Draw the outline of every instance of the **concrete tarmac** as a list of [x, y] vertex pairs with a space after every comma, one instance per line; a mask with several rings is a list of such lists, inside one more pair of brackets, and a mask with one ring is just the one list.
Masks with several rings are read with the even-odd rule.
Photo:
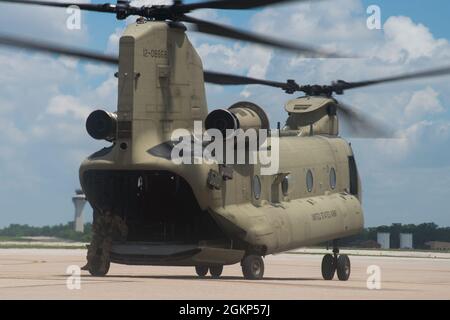
[[[352, 272], [350, 280], [346, 282], [322, 280], [320, 269], [322, 255], [314, 254], [284, 254], [265, 257], [265, 276], [263, 280], [257, 281], [243, 280], [240, 265], [226, 266], [221, 279], [198, 279], [193, 268], [142, 266], [128, 266], [112, 264], [108, 276], [101, 278], [90, 277], [86, 271], [81, 272], [80, 289], [69, 289], [66, 283], [77, 284], [76, 278], [68, 278], [67, 270], [69, 266], [84, 266], [86, 251], [74, 249], [0, 249], [0, 299], [186, 299], [373, 299], [450, 299], [450, 259], [351, 256]], [[368, 271], [369, 266], [378, 266], [380, 271], [381, 290], [371, 290], [367, 289]]]

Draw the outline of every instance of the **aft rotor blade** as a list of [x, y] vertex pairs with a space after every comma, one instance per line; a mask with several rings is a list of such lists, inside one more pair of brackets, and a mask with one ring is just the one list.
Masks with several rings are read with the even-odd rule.
[[333, 85], [340, 89], [345, 90], [363, 87], [380, 84], [394, 82], [417, 79], [450, 75], [450, 66], [441, 68], [412, 73], [396, 76], [366, 81], [356, 82], [349, 82], [339, 81]]
[[10, 3], [23, 4], [35, 5], [55, 7], [66, 8], [70, 6], [76, 6], [83, 10], [89, 11], [115, 13], [116, 11], [116, 5], [108, 4], [109, 3], [101, 4], [86, 4], [82, 3], [64, 2], [45, 1], [23, 0], [0, 0], [0, 2]]
[[341, 58], [342, 56], [304, 45], [300, 45], [286, 41], [276, 39], [241, 30], [226, 26], [202, 20], [185, 15], [181, 17], [182, 21], [190, 23], [194, 25], [194, 30], [203, 33], [223, 37], [255, 43], [272, 47], [291, 51], [302, 54], [307, 54], [311, 57], [332, 58]]
[[29, 49], [46, 53], [59, 54], [67, 56], [72, 57], [90, 60], [110, 64], [118, 64], [118, 57], [83, 50], [81, 49], [69, 48], [50, 43], [27, 39], [18, 39], [10, 36], [0, 35], [0, 45], [18, 48], [22, 48]]
[[339, 102], [337, 106], [338, 106], [338, 114], [347, 126], [349, 130], [349, 135], [354, 138], [377, 139], [391, 139], [395, 137], [391, 129], [385, 125], [375, 120], [369, 116], [358, 112], [352, 107], [345, 104]]
[[181, 5], [183, 9], [186, 13], [192, 10], [201, 9], [218, 9], [233, 10], [252, 9], [266, 6], [286, 3], [295, 1], [297, 2], [306, 1], [304, 0], [220, 0], [216, 1], [208, 1], [190, 4], [185, 4]]
[[204, 74], [204, 78], [205, 82], [223, 85], [244, 85], [257, 84], [270, 86], [275, 87], [282, 88], [286, 87], [286, 83], [277, 82], [259, 79], [242, 76], [222, 73], [205, 71]]

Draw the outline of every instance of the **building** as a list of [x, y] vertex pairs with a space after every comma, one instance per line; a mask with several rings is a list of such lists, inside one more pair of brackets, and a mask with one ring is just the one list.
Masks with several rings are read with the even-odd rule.
[[379, 232], [377, 235], [377, 241], [382, 249], [390, 249], [390, 233], [383, 233]]
[[400, 249], [413, 249], [413, 234], [409, 233], [400, 233]]
[[429, 248], [431, 250], [448, 251], [450, 251], [450, 242], [431, 241], [430, 241], [425, 243]]

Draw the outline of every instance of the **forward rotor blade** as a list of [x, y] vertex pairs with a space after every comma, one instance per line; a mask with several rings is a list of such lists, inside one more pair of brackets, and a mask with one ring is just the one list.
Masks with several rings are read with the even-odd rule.
[[109, 3], [101, 4], [88, 4], [68, 2], [41, 1], [27, 0], [0, 0], [0, 2], [10, 3], [23, 4], [35, 5], [55, 7], [66, 8], [73, 5], [78, 7], [83, 10], [89, 11], [115, 13], [116, 11], [116, 5], [108, 4]]
[[366, 81], [356, 82], [349, 82], [339, 81], [333, 85], [340, 89], [345, 90], [363, 87], [380, 84], [401, 81], [417, 79], [450, 75], [450, 66], [448, 66], [443, 68], [435, 69], [413, 73], [390, 77]]
[[257, 84], [264, 85], [281, 88], [286, 88], [286, 83], [277, 82], [259, 79], [242, 76], [222, 73], [205, 71], [204, 74], [204, 78], [205, 82], [223, 85], [242, 85]]
[[354, 138], [375, 139], [391, 139], [395, 137], [392, 130], [385, 125], [364, 114], [358, 112], [353, 108], [340, 102], [338, 104], [338, 114], [347, 126], [348, 127], [350, 136]]
[[[117, 65], [119, 62], [118, 57], [91, 52], [79, 49], [65, 47], [50, 43], [22, 38], [18, 39], [10, 36], [0, 35], [0, 45], [18, 48], [23, 48], [46, 53], [55, 54], [59, 54], [72, 57], [91, 60], [99, 62]], [[289, 83], [284, 83], [259, 79], [236, 75], [208, 71], [204, 71], [204, 78], [205, 82], [222, 85], [239, 85], [258, 84], [280, 88], [285, 90], [290, 87]]]
[[23, 48], [48, 53], [59, 54], [71, 57], [79, 58], [110, 64], [118, 64], [118, 58], [114, 56], [107, 55], [100, 53], [91, 52], [80, 49], [70, 48], [64, 47], [54, 44], [38, 41], [26, 39], [18, 39], [8, 36], [0, 35], [0, 45], [18, 48]]
[[220, 0], [216, 1], [209, 1], [190, 4], [185, 4], [181, 5], [185, 13], [186, 13], [192, 10], [201, 9], [218, 9], [233, 10], [252, 9], [271, 5], [276, 4], [280, 4], [297, 1], [298, 2], [306, 0]]
[[307, 54], [311, 57], [334, 58], [341, 58], [342, 56], [311, 47], [292, 43], [287, 41], [279, 40], [245, 31], [243, 31], [230, 27], [206, 21], [184, 15], [181, 18], [182, 21], [190, 23], [194, 25], [194, 30], [202, 33], [239, 40], [247, 41], [280, 49], [288, 50], [303, 54]]

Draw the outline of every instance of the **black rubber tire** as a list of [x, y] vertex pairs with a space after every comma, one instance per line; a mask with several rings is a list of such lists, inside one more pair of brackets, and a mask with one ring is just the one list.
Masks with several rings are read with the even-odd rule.
[[351, 266], [349, 257], [346, 255], [341, 255], [338, 257], [337, 264], [337, 271], [338, 279], [341, 281], [346, 281], [349, 279], [351, 272]]
[[322, 275], [323, 279], [328, 281], [333, 279], [336, 271], [336, 262], [334, 256], [330, 254], [327, 254], [323, 257], [321, 267]]
[[243, 259], [241, 263], [242, 269], [243, 274], [245, 279], [252, 280], [260, 280], [263, 278], [264, 272], [264, 262], [261, 256], [253, 255], [248, 255]]
[[110, 261], [104, 261], [99, 257], [95, 257], [89, 264], [89, 272], [92, 276], [99, 277], [105, 277], [108, 272], [110, 268]]
[[202, 278], [206, 276], [208, 272], [209, 268], [206, 266], [195, 266], [195, 270], [198, 276]]
[[223, 266], [221, 265], [219, 266], [213, 266], [209, 267], [209, 270], [212, 278], [216, 278], [214, 279], [220, 278], [221, 275], [223, 271]]

